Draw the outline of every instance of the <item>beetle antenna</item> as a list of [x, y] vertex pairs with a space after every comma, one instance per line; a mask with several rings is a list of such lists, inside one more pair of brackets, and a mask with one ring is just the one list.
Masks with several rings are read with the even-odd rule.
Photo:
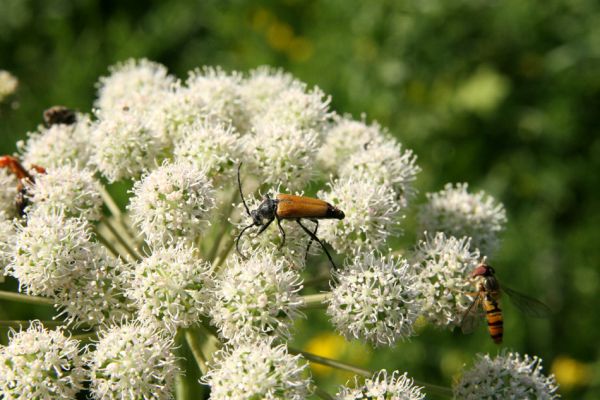
[[248, 229], [254, 226], [254, 224], [251, 224], [243, 228], [239, 234], [236, 239], [236, 250], [241, 257], [245, 260], [248, 258], [242, 252], [239, 247], [239, 241], [244, 232]]
[[[242, 162], [240, 162], [238, 166], [237, 177], [239, 189], [240, 194], [245, 208], [249, 216], [251, 216], [251, 214], [247, 205], [243, 194], [240, 176], [240, 171], [242, 164]], [[239, 237], [238, 235], [238, 239], [239, 241]]]

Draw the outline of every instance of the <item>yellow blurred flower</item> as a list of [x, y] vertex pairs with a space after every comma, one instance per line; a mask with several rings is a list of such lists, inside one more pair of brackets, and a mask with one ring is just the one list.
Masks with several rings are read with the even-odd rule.
[[587, 364], [564, 355], [561, 355], [555, 359], [550, 370], [555, 376], [557, 381], [564, 389], [568, 390], [576, 386], [584, 386], [590, 383], [592, 372], [589, 364]]

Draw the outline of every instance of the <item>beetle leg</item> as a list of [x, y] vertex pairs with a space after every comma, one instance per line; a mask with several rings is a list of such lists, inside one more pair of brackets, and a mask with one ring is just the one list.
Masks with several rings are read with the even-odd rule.
[[239, 234], [236, 239], [236, 249], [238, 253], [242, 258], [242, 259], [246, 260], [247, 258], [241, 251], [239, 247], [239, 241], [244, 232], [248, 229], [252, 228], [254, 225], [255, 224], [251, 224], [243, 228]]
[[275, 219], [270, 219], [263, 225], [261, 227], [257, 233], [256, 233], [255, 237], [258, 236], [268, 228], [273, 221]]
[[322, 242], [317, 236], [301, 223], [300, 219], [296, 219], [296, 221], [301, 227], [311, 238], [319, 243], [323, 249], [332, 265], [336, 270], [337, 268], [331, 256], [325, 246]]
[[[305, 255], [305, 261], [307, 260], [309, 253], [309, 251], [313, 241], [314, 241], [313, 237], [311, 236], [310, 240], [307, 247]], [[315, 223], [315, 228], [313, 232], [313, 235], [316, 236], [319, 225], [319, 224], [318, 220], [314, 219], [311, 219], [309, 220]]]
[[276, 214], [275, 219], [276, 217], [278, 227], [282, 237], [282, 241], [278, 248], [280, 249], [284, 246], [286, 238], [286, 236], [285, 232], [282, 227], [281, 222], [281, 220]]

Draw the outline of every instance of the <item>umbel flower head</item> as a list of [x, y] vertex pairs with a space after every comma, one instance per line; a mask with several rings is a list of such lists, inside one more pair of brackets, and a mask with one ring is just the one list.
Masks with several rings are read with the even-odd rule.
[[83, 386], [86, 375], [78, 346], [79, 342], [64, 335], [62, 329], [46, 330], [39, 321], [33, 321], [30, 327], [25, 331], [17, 332], [11, 329], [9, 333], [9, 345], [0, 347], [0, 398], [7, 400], [30, 399], [74, 399]]
[[214, 193], [211, 182], [207, 178], [205, 170], [197, 168], [192, 164], [181, 162], [172, 164], [166, 163], [145, 176], [141, 180], [136, 182], [133, 189], [133, 196], [128, 207], [133, 221], [139, 228], [147, 241], [156, 246], [160, 245], [164, 246], [173, 245], [181, 241], [193, 245], [210, 224], [209, 220], [210, 212], [215, 205]]
[[413, 324], [419, 313], [421, 306], [417, 298], [416, 276], [406, 260], [391, 256], [385, 256], [372, 252], [368, 252], [356, 256], [342, 271], [336, 274], [327, 311], [336, 329], [349, 339], [358, 338], [376, 345], [391, 345], [400, 339], [405, 339], [413, 334]]
[[506, 215], [503, 205], [481, 191], [475, 194], [468, 193], [468, 184], [459, 184], [453, 185], [449, 183], [440, 192], [427, 194], [428, 201], [422, 208], [419, 215], [422, 231], [435, 232], [443, 232], [450, 236], [459, 237], [470, 237], [472, 241], [472, 246], [480, 250], [483, 255], [490, 255], [497, 247], [499, 243], [498, 235], [504, 228], [506, 221]]
[[368, 179], [358, 179], [354, 177], [336, 179], [330, 186], [330, 192], [321, 191], [317, 194], [320, 198], [334, 205], [343, 205], [346, 217], [342, 220], [336, 221], [328, 221], [320, 230], [322, 237], [339, 253], [354, 253], [382, 247], [389, 237], [400, 231], [399, 224], [404, 217], [403, 209], [398, 203], [396, 194], [390, 186], [380, 184]]
[[255, 340], [264, 335], [273, 335], [288, 338], [290, 334], [290, 327], [295, 319], [303, 314], [298, 310], [302, 303], [301, 297], [297, 294], [302, 289], [301, 279], [297, 271], [289, 269], [288, 265], [285, 260], [265, 251], [255, 253], [248, 260], [243, 260], [237, 257], [232, 260], [214, 282], [215, 287], [212, 291], [213, 303], [210, 309], [211, 318], [222, 336], [229, 340], [240, 341], [248, 341]]
[[90, 373], [90, 390], [95, 399], [110, 400], [135, 400], [139, 399], [166, 400], [173, 398], [173, 390], [175, 376], [179, 371], [177, 360], [173, 353], [175, 343], [172, 337], [153, 325], [141, 324], [136, 322], [115, 326], [101, 332], [100, 339], [94, 350], [89, 352], [87, 356], [87, 363]]
[[28, 167], [32, 164], [36, 164], [47, 169], [67, 164], [76, 165], [83, 167], [87, 166], [90, 160], [92, 149], [90, 145], [93, 128], [93, 125], [89, 116], [82, 114], [77, 114], [75, 124], [54, 124], [48, 127], [43, 126], [39, 126], [35, 132], [29, 132], [27, 141], [17, 141], [17, 147], [24, 165]]
[[12, 255], [12, 249], [15, 243], [15, 234], [16, 234], [14, 222], [4, 211], [0, 211], [0, 276], [5, 275], [5, 267], [10, 263]]
[[93, 176], [92, 172], [73, 165], [64, 165], [47, 169], [45, 174], [39, 174], [36, 178], [35, 182], [28, 185], [27, 194], [32, 205], [28, 212], [41, 212], [45, 213], [60, 212], [66, 217], [81, 217], [88, 220], [98, 220], [101, 216], [102, 201], [99, 189], [99, 184]]
[[511, 352], [504, 352], [493, 358], [488, 355], [479, 355], [473, 367], [465, 371], [460, 379], [454, 386], [454, 394], [457, 399], [473, 400], [486, 399], [492, 400], [515, 399], [530, 399], [549, 400], [561, 398], [557, 393], [558, 386], [553, 375], [547, 376], [542, 373], [541, 359], [536, 356], [522, 355]]
[[209, 278], [210, 264], [200, 259], [194, 249], [181, 243], [173, 246], [156, 248], [150, 256], [143, 259], [136, 266], [129, 279], [131, 287], [127, 291], [127, 295], [135, 304], [139, 311], [138, 318], [153, 323], [161, 324], [171, 331], [179, 327], [188, 327], [198, 322], [205, 311], [208, 300], [208, 293], [206, 289], [206, 282]]
[[83, 218], [65, 218], [62, 213], [52, 212], [39, 212], [28, 215], [27, 225], [18, 224], [15, 243], [12, 253], [11, 262], [7, 267], [8, 273], [19, 280], [19, 285], [27, 293], [33, 295], [52, 296], [68, 285], [70, 280], [83, 275], [93, 262], [96, 253], [94, 250], [99, 244], [91, 241], [90, 225]]
[[418, 291], [422, 299], [422, 315], [431, 323], [437, 326], [452, 328], [459, 325], [465, 312], [473, 299], [468, 295], [475, 290], [469, 279], [471, 271], [478, 265], [480, 258], [478, 250], [471, 250], [471, 244], [470, 239], [465, 237], [458, 239], [452, 236], [448, 237], [443, 233], [439, 232], [433, 237], [425, 233], [425, 240], [421, 241], [413, 253], [412, 259], [415, 271], [418, 275]]
[[202, 378], [204, 383], [208, 384], [211, 388], [211, 400], [251, 400], [255, 399], [276, 400], [303, 400], [307, 398], [311, 381], [306, 370], [307, 364], [303, 362], [301, 356], [289, 354], [285, 345], [274, 346], [272, 340], [239, 344], [218, 351], [208, 373]]
[[390, 376], [386, 370], [381, 370], [372, 377], [365, 380], [363, 384], [360, 383], [358, 378], [355, 378], [353, 389], [347, 386], [341, 387], [335, 398], [337, 400], [420, 400], [425, 398], [425, 394], [422, 392], [422, 388], [414, 385], [413, 380], [407, 376], [407, 373], [401, 374], [395, 370]]
[[16, 217], [17, 211], [15, 203], [17, 192], [17, 180], [13, 173], [4, 167], [0, 171], [0, 211], [8, 218]]

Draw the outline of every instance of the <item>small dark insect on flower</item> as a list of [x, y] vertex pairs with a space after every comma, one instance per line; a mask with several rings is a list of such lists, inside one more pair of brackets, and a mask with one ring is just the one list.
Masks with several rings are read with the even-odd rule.
[[[0, 168], [8, 168], [16, 177], [18, 181], [17, 186], [17, 195], [15, 201], [17, 211], [19, 216], [24, 216], [26, 206], [27, 208], [28, 203], [26, 195], [26, 189], [25, 182], [34, 183], [34, 178], [23, 166], [16, 157], [8, 155], [0, 156]], [[40, 173], [45, 173], [45, 168], [32, 164], [32, 169], [33, 169]]]
[[[250, 211], [245, 201], [241, 185], [240, 174], [241, 162], [238, 167], [238, 172], [237, 177], [240, 194], [245, 208], [248, 214], [252, 219], [252, 223], [242, 229], [236, 240], [236, 249], [242, 258], [246, 258], [239, 248], [239, 241], [244, 232], [253, 227], [260, 227], [257, 233], [257, 236], [264, 232], [275, 219], [282, 237], [281, 248], [285, 243], [286, 234], [281, 225], [281, 220], [295, 220], [300, 227], [308, 234], [311, 239], [307, 247], [305, 257], [307, 257], [313, 241], [318, 242], [321, 246], [335, 270], [336, 267], [332, 258], [324, 244], [316, 235], [318, 228], [318, 219], [342, 219], [346, 216], [343, 211], [325, 201], [314, 198], [285, 194], [277, 194], [276, 198], [272, 199], [268, 194], [264, 196], [262, 203], [254, 210]], [[309, 230], [300, 220], [307, 219], [315, 223], [314, 231]]]
[[72, 110], [64, 106], [57, 105], [50, 108], [44, 111], [43, 115], [44, 121], [48, 127], [59, 124], [71, 125], [75, 123], [77, 119], [75, 111]]

